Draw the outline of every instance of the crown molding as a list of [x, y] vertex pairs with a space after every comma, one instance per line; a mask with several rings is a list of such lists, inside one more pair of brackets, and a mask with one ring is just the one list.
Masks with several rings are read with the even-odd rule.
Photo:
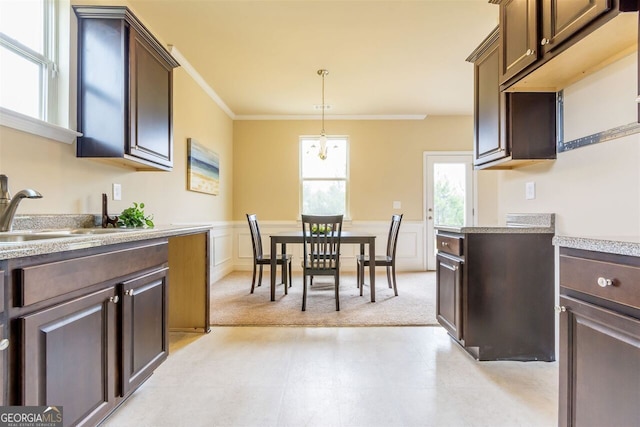
[[212, 87], [208, 85], [204, 79], [190, 63], [180, 52], [174, 45], [168, 45], [168, 49], [171, 54], [181, 65], [185, 70], [194, 80], [211, 98], [232, 120], [236, 120], [236, 115], [226, 104], [215, 91]]

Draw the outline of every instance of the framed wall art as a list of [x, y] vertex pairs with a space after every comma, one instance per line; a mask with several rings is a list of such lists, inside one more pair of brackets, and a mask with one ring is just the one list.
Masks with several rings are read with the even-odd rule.
[[192, 191], [215, 195], [219, 195], [219, 158], [218, 154], [201, 144], [192, 138], [188, 138], [187, 148], [188, 152], [187, 161], [188, 189]]

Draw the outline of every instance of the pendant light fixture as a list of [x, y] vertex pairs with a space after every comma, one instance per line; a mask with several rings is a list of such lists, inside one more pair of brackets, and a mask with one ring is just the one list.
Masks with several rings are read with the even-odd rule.
[[329, 74], [329, 71], [325, 69], [319, 69], [317, 72], [318, 75], [322, 77], [322, 103], [321, 107], [322, 111], [322, 129], [320, 134], [319, 143], [319, 150], [318, 155], [321, 160], [325, 160], [327, 157], [327, 140], [325, 132], [324, 122], [325, 110], [326, 109], [324, 93], [324, 88], [325, 76]]

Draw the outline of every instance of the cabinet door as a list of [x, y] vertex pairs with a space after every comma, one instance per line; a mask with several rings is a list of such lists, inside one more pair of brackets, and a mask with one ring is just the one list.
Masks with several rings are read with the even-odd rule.
[[458, 340], [462, 339], [462, 262], [438, 254], [436, 258], [436, 276], [437, 286], [436, 313], [438, 321], [452, 336]]
[[537, 0], [510, 0], [500, 3], [500, 84], [505, 82], [538, 59], [538, 23]]
[[542, 36], [540, 43], [543, 54], [552, 50], [606, 11], [610, 10], [611, 6], [611, 0], [574, 0], [570, 1], [556, 0], [542, 0]]
[[130, 120], [130, 138], [128, 152], [132, 156], [168, 167], [172, 167], [172, 67], [167, 64], [147, 41], [140, 36], [134, 29], [130, 28], [129, 48]]
[[6, 375], [7, 370], [7, 354], [9, 343], [6, 330], [6, 313], [4, 305], [5, 298], [4, 297], [5, 288], [4, 283], [4, 271], [0, 269], [0, 406], [6, 406], [7, 387], [8, 379]]
[[503, 158], [508, 156], [505, 126], [505, 115], [506, 95], [499, 91], [499, 65], [498, 44], [496, 40], [478, 59], [474, 64], [475, 95], [474, 106], [475, 110], [474, 119], [474, 165], [479, 165], [491, 161]]
[[24, 381], [20, 405], [45, 405], [64, 406], [64, 425], [70, 425], [85, 422], [89, 425], [98, 423], [115, 405], [115, 365], [116, 349], [115, 340], [116, 318], [115, 314], [117, 298], [113, 287], [19, 318], [23, 342], [22, 343], [21, 371]]
[[167, 309], [167, 267], [123, 283], [122, 326], [122, 364], [123, 396], [132, 391], [148, 378], [153, 372], [166, 358], [168, 354]]
[[625, 316], [573, 298], [561, 296], [560, 303], [567, 311], [560, 316], [560, 385], [559, 426], [595, 427], [600, 426], [626, 426], [637, 425], [640, 418], [640, 340], [640, 320]]

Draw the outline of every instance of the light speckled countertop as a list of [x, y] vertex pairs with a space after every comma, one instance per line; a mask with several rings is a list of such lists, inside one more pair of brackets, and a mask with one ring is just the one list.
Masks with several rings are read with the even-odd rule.
[[509, 233], [513, 234], [532, 233], [555, 234], [555, 214], [524, 214], [507, 214], [506, 219], [506, 225], [502, 226], [483, 226], [453, 227], [437, 226], [436, 229], [440, 231], [471, 234], [471, 233], [498, 234], [502, 234]]
[[640, 257], [640, 236], [622, 236], [600, 237], [582, 237], [560, 236], [555, 236], [552, 243], [557, 246], [562, 247], [577, 249], [624, 255]]
[[[0, 260], [8, 259], [88, 248], [107, 245], [151, 239], [175, 236], [197, 232], [204, 232], [211, 229], [210, 225], [189, 224], [185, 225], [163, 225], [145, 229], [137, 229], [101, 234], [76, 234], [63, 237], [31, 241], [8, 243], [0, 243]], [[13, 234], [21, 231], [14, 229]]]

